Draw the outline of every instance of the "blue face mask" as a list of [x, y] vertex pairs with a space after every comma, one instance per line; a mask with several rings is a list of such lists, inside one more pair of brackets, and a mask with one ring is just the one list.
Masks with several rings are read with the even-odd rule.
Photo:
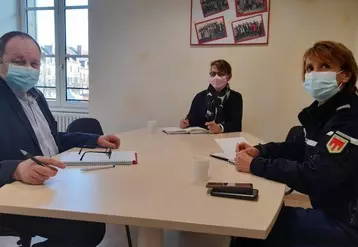
[[36, 85], [39, 79], [40, 71], [29, 67], [17, 66], [18, 65], [9, 64], [8, 69], [7, 76], [6, 74], [5, 80], [12, 89], [17, 92], [26, 92], [32, 88]]
[[304, 87], [307, 92], [316, 100], [320, 102], [324, 102], [332, 97], [340, 91], [340, 87], [337, 82], [336, 77], [336, 75], [342, 72], [343, 71], [341, 71], [337, 73], [335, 72], [314, 72], [306, 73], [305, 76]]

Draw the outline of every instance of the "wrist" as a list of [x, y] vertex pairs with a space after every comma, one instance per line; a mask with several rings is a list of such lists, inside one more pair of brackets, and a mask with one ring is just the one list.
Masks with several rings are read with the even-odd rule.
[[20, 180], [20, 175], [18, 169], [18, 167], [14, 172], [12, 176], [12, 179], [16, 181], [20, 181], [21, 179]]
[[224, 133], [224, 126], [221, 124], [219, 124], [220, 129], [221, 133]]

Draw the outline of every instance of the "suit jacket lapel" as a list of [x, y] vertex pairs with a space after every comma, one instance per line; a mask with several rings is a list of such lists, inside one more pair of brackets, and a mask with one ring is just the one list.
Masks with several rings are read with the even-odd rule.
[[39, 143], [37, 138], [31, 125], [23, 109], [21, 104], [14, 93], [12, 91], [3, 79], [0, 78], [0, 94], [5, 100], [12, 108], [13, 110], [17, 115], [19, 119], [23, 124], [24, 128], [28, 131], [34, 142], [40, 150], [40, 148]]

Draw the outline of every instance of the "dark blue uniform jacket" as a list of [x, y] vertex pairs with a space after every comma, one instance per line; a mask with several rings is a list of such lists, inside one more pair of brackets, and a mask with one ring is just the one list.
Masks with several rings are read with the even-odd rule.
[[260, 156], [254, 159], [250, 169], [253, 174], [286, 184], [290, 187], [302, 193], [309, 195], [313, 208], [321, 210], [346, 226], [358, 229], [358, 94], [342, 91], [320, 106], [317, 101], [302, 111], [298, 117], [305, 131], [304, 136], [296, 138], [294, 142], [259, 144]]

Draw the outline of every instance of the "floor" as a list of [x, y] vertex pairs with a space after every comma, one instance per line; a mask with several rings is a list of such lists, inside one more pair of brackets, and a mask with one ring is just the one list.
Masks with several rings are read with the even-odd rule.
[[[164, 240], [164, 247], [192, 247], [196, 246], [215, 247], [227, 247], [229, 239], [225, 237], [202, 234], [179, 233], [175, 231], [165, 231]], [[120, 225], [107, 225], [107, 229], [105, 238], [102, 242], [98, 247], [128, 247], [124, 226]], [[311, 207], [308, 197], [304, 195], [294, 193], [285, 197], [285, 205], [290, 206], [307, 208]], [[18, 238], [6, 237], [0, 237], [0, 247], [17, 247], [16, 242]], [[133, 246], [136, 246], [136, 228], [131, 226], [131, 231], [133, 242]], [[195, 241], [189, 241], [191, 244], [180, 242], [180, 239], [189, 239], [193, 240], [194, 237]], [[37, 237], [33, 239], [33, 243], [44, 241], [41, 238]], [[181, 238], [180, 236], [185, 236]]]
[[[182, 239], [188, 239], [191, 244], [180, 243], [180, 234], [175, 231], [165, 231], [164, 238], [164, 247], [195, 247], [199, 246], [212, 247], [227, 247], [229, 244], [229, 239], [226, 237], [202, 234], [180, 233], [186, 236]], [[128, 247], [127, 240], [125, 233], [125, 229], [123, 225], [107, 225], [107, 229], [105, 238], [102, 242], [98, 247]], [[8, 237], [0, 237], [0, 247], [17, 247], [16, 242], [18, 238]], [[131, 231], [133, 242], [133, 246], [136, 246], [136, 228], [132, 226]], [[33, 239], [33, 243], [41, 242], [44, 239], [37, 237]], [[195, 241], [190, 241], [194, 239], [194, 237]]]

